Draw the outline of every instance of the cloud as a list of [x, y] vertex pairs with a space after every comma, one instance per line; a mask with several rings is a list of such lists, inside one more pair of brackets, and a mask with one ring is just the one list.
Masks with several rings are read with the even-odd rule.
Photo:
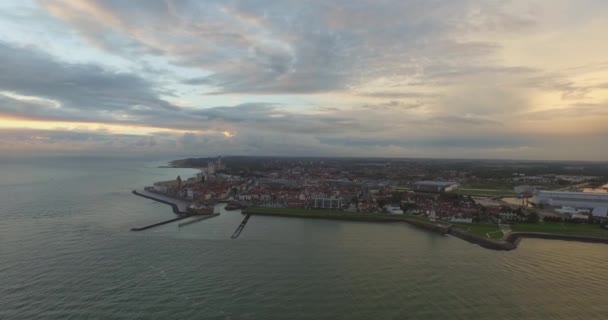
[[371, 104], [365, 104], [361, 107], [365, 109], [376, 110], [406, 110], [417, 109], [423, 107], [423, 104], [419, 103], [407, 103], [400, 101], [393, 100], [381, 103]]
[[108, 70], [92, 64], [70, 64], [60, 62], [47, 54], [32, 48], [16, 47], [0, 42], [0, 58], [3, 62], [0, 66], [0, 89], [13, 92], [22, 95], [29, 95], [51, 100], [59, 101], [66, 110], [77, 109], [97, 113], [119, 111], [141, 105], [153, 109], [176, 110], [174, 106], [158, 98], [151, 84], [139, 76]]
[[608, 103], [600, 103], [596, 104], [592, 103], [577, 103], [562, 107], [557, 107], [539, 111], [535, 111], [526, 113], [525, 117], [530, 120], [537, 121], [542, 121], [556, 119], [578, 119], [588, 117], [604, 117], [608, 116]]
[[347, 145], [363, 147], [376, 146], [397, 146], [407, 148], [429, 149], [452, 148], [461, 148], [469, 150], [474, 149], [520, 148], [523, 147], [528, 147], [530, 143], [535, 143], [527, 137], [521, 136], [489, 136], [485, 137], [463, 137], [451, 138], [439, 137], [417, 138], [405, 137], [401, 139], [354, 138], [320, 138], [320, 142], [332, 145]]
[[351, 1], [335, 5], [320, 1], [249, 1], [166, 2], [137, 2], [130, 3], [84, 0], [76, 2], [54, 0], [42, 2], [48, 12], [76, 28], [86, 39], [111, 52], [131, 56], [144, 52], [154, 55], [170, 56], [176, 64], [201, 69], [206, 75], [183, 79], [182, 84], [210, 86], [212, 94], [241, 93], [257, 94], [280, 93], [312, 93], [342, 90], [365, 83], [378, 76], [398, 72], [415, 72], [422, 67], [422, 77], [431, 79], [483, 72], [514, 72], [524, 67], [471, 67], [445, 70], [446, 63], [482, 61], [502, 47], [496, 42], [459, 39], [455, 32], [474, 31], [479, 29], [506, 30], [523, 30], [534, 25], [533, 18], [509, 12], [502, 5], [461, 0], [439, 3], [424, 1], [387, 1], [383, 2]]
[[[357, 0], [334, 3], [319, 0], [305, 1], [236, 0], [182, 1], [45, 0], [34, 3], [0, 3], [0, 28], [7, 30], [0, 39], [0, 128], [15, 128], [21, 119], [62, 124], [56, 128], [37, 123], [31, 127], [46, 128], [52, 146], [66, 145], [97, 146], [107, 151], [131, 147], [137, 152], [185, 152], [189, 150], [249, 154], [400, 155], [467, 154], [467, 150], [493, 156], [510, 152], [523, 156], [558, 155], [549, 147], [571, 134], [595, 138], [608, 117], [605, 113], [607, 64], [601, 53], [608, 49], [600, 40], [607, 26], [608, 7], [602, 1], [586, 0], [576, 4], [566, 0], [544, 1], [428, 1], [424, 0], [384, 1]], [[108, 130], [91, 133], [80, 128], [90, 124]], [[523, 136], [548, 135], [527, 144]], [[14, 132], [0, 141], [16, 141]], [[568, 131], [553, 129], [568, 126]]]

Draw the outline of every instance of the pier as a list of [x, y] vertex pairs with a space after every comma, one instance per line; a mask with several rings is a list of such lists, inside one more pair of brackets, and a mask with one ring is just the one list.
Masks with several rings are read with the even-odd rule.
[[190, 217], [190, 215], [184, 215], [186, 216], [182, 216], [168, 220], [161, 222], [138, 228], [131, 228], [131, 231], [141, 231], [149, 229], [155, 227], [167, 224], [173, 222], [177, 221]]
[[215, 214], [201, 216], [195, 219], [189, 221], [183, 222], [178, 224], [178, 227], [182, 227], [188, 225], [198, 222], [215, 217], [221, 215], [218, 213], [213, 213]]
[[237, 228], [234, 233], [231, 237], [233, 239], [235, 239], [240, 235], [248, 221], [250, 217], [250, 214], [247, 214], [241, 223]]
[[188, 202], [153, 193], [145, 190], [139, 193], [137, 190], [132, 190], [133, 194], [138, 196], [152, 200], [171, 206], [174, 213], [178, 215], [178, 217], [168, 220], [142, 227], [136, 228], [131, 228], [131, 231], [141, 231], [145, 230], [170, 223], [184, 219], [192, 216], [192, 214], [188, 213], [187, 209], [190, 204]]

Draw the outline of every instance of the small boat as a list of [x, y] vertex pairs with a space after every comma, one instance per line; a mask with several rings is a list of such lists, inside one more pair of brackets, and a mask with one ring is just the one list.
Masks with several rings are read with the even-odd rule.
[[214, 206], [200, 205], [193, 204], [188, 207], [188, 211], [190, 214], [199, 215], [209, 215], [214, 213]]
[[238, 203], [234, 203], [230, 202], [232, 203], [228, 203], [224, 209], [229, 211], [234, 210], [243, 209], [244, 207], [244, 206]]

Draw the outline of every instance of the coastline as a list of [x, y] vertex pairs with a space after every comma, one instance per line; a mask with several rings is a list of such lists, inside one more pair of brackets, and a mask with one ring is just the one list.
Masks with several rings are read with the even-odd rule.
[[403, 216], [388, 216], [376, 214], [357, 214], [339, 213], [328, 214], [324, 212], [316, 212], [311, 209], [310, 214], [298, 213], [292, 213], [288, 214], [279, 212], [273, 212], [247, 209], [243, 209], [240, 213], [244, 214], [264, 216], [270, 216], [292, 218], [320, 219], [329, 220], [351, 221], [368, 222], [374, 222], [393, 223], [404, 222], [419, 228], [441, 234], [448, 234], [450, 226], [439, 225], [428, 222], [420, 221]]
[[532, 238], [554, 240], [574, 241], [590, 243], [599, 243], [608, 244], [608, 238], [557, 234], [538, 232], [517, 232], [511, 233], [505, 238], [501, 240], [493, 240], [464, 230], [454, 225], [441, 225], [410, 218], [405, 216], [399, 217], [366, 214], [330, 213], [320, 211], [310, 210], [310, 213], [296, 213], [272, 212], [257, 208], [256, 210], [248, 209], [242, 210], [242, 214], [279, 217], [294, 218], [320, 219], [346, 221], [377, 222], [404, 222], [421, 229], [445, 235], [448, 234], [460, 239], [490, 250], [506, 251], [515, 250], [523, 238]]

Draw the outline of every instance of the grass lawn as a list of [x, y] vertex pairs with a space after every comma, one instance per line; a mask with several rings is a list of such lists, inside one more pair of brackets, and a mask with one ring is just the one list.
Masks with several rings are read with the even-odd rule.
[[496, 224], [474, 223], [469, 224], [465, 223], [455, 223], [454, 226], [458, 228], [483, 237], [488, 237], [488, 235], [493, 239], [502, 239], [503, 234]]
[[513, 232], [538, 232], [558, 234], [569, 235], [587, 236], [596, 237], [608, 238], [608, 230], [602, 228], [598, 225], [594, 224], [590, 224], [546, 223], [530, 224], [522, 223], [520, 224], [515, 224], [511, 227]]

